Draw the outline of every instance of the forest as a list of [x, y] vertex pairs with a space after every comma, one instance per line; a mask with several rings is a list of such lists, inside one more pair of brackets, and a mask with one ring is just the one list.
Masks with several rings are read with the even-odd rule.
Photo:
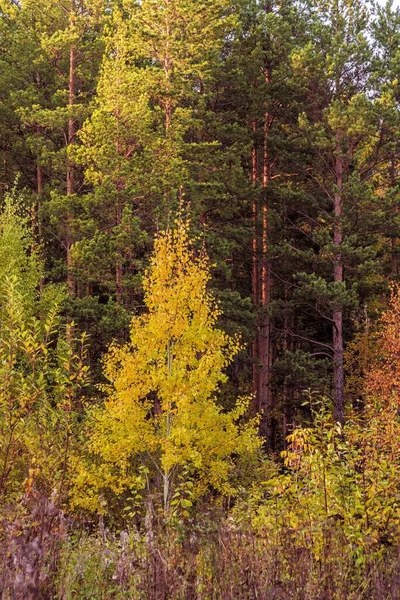
[[391, 1], [379, 4], [362, 0], [0, 0], [0, 600], [400, 600], [400, 9]]

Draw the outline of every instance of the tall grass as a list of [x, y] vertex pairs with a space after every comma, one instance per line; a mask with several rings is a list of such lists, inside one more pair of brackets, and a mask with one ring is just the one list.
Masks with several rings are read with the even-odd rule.
[[67, 522], [60, 511], [49, 502], [41, 501], [29, 515], [25, 512], [2, 520], [0, 556], [0, 600], [273, 600], [400, 600], [400, 545], [382, 544], [371, 549], [371, 559], [360, 562], [349, 541], [344, 538], [340, 522], [332, 522], [326, 532], [326, 551], [317, 558], [309, 545], [302, 545], [289, 528], [282, 527], [273, 536], [265, 531], [253, 529], [248, 522], [236, 522], [218, 512], [168, 524], [153, 522], [141, 531], [133, 527], [119, 532], [99, 531]]

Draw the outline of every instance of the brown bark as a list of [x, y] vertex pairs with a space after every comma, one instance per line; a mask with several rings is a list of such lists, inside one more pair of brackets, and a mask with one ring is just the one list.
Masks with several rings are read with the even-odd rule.
[[[118, 305], [122, 305], [123, 293], [123, 285], [122, 281], [123, 277], [123, 265], [121, 256], [117, 256], [115, 266], [115, 288], [116, 302]], [[121, 120], [119, 101], [116, 112], [117, 133], [116, 150], [119, 156], [121, 153], [121, 137], [120, 139]], [[122, 221], [123, 207], [118, 199], [117, 199], [115, 207], [115, 224], [118, 228]], [[125, 183], [123, 177], [118, 183], [118, 190], [123, 190]]]
[[164, 66], [163, 64], [166, 86], [165, 115], [165, 129], [167, 134], [170, 129], [172, 120], [172, 115], [171, 86], [171, 80], [172, 60], [169, 47], [170, 43], [171, 31], [170, 17], [168, 11], [169, 1], [166, 0], [165, 5], [166, 12], [165, 21], [165, 27], [166, 39], [164, 51]]
[[[391, 276], [396, 277], [399, 272], [398, 266], [399, 244], [399, 239], [395, 236], [391, 238]], [[392, 158], [390, 166], [390, 183], [392, 188], [395, 188], [397, 184], [395, 160]], [[398, 213], [398, 208], [397, 204], [392, 207], [392, 213], [397, 216]]]
[[[285, 375], [283, 387], [283, 428], [284, 442], [286, 447], [286, 439], [293, 429], [293, 386], [288, 376]], [[284, 321], [283, 344], [285, 352], [293, 351], [293, 339], [290, 333], [292, 326], [292, 320], [288, 310], [289, 294], [289, 284], [285, 282], [285, 300]]]
[[[264, 117], [263, 167], [262, 185], [264, 190], [261, 217], [261, 255], [260, 298], [259, 348], [260, 370], [260, 381], [259, 410], [261, 415], [260, 432], [266, 439], [267, 443], [271, 444], [273, 435], [273, 422], [272, 418], [273, 402], [271, 391], [271, 371], [272, 363], [271, 340], [271, 321], [268, 311], [271, 295], [271, 275], [269, 259], [269, 210], [267, 196], [267, 190], [270, 180], [269, 132], [270, 126], [270, 113], [266, 111]], [[270, 67], [267, 63], [265, 70], [265, 83], [270, 84]]]
[[[254, 306], [257, 306], [259, 302], [259, 296], [258, 285], [259, 281], [258, 262], [258, 202], [256, 196], [254, 196], [252, 204], [252, 227], [253, 231], [252, 240], [252, 284], [253, 302]], [[252, 165], [251, 180], [254, 187], [257, 185], [258, 173], [257, 151], [255, 141], [254, 143], [252, 153]], [[252, 127], [254, 136], [255, 136], [257, 127], [256, 122], [253, 122]]]
[[[333, 348], [334, 370], [334, 417], [335, 421], [343, 424], [344, 420], [344, 372], [343, 357], [344, 353], [343, 342], [343, 309], [339, 301], [333, 311]], [[341, 249], [343, 238], [342, 224], [343, 212], [343, 159], [340, 146], [339, 134], [337, 134], [335, 165], [335, 177], [336, 189], [334, 197], [334, 226], [333, 239], [335, 248], [334, 263], [334, 282], [343, 283], [343, 259]]]
[[[41, 203], [43, 194], [43, 172], [39, 157], [38, 156], [36, 163], [36, 196], [34, 199], [32, 207], [32, 239], [35, 240], [37, 235], [40, 243], [41, 243], [43, 238], [42, 231], [42, 226], [40, 216]], [[39, 125], [36, 128], [36, 133], [39, 139], [41, 133]], [[40, 80], [37, 74], [37, 85], [40, 86]]]
[[[75, 283], [72, 271], [73, 266], [72, 255], [72, 246], [73, 242], [71, 229], [72, 221], [72, 215], [68, 213], [66, 228], [67, 230], [65, 243], [66, 247], [67, 277], [67, 285], [70, 295], [75, 295]], [[76, 48], [73, 42], [71, 43], [69, 55], [69, 104], [70, 110], [74, 106], [76, 95]], [[75, 192], [75, 169], [73, 164], [67, 157], [66, 188], [67, 196], [72, 196]], [[76, 122], [71, 113], [68, 122], [68, 131], [67, 146], [73, 143], [76, 132]], [[70, 25], [73, 26], [75, 21], [75, 0], [71, 0], [70, 9]]]
[[[36, 213], [34, 223], [35, 230], [37, 229], [38, 236], [39, 240], [39, 244], [41, 244], [43, 240], [43, 231], [41, 219], [40, 215], [41, 205], [43, 193], [43, 171], [41, 166], [39, 162], [37, 162], [37, 190]], [[42, 275], [39, 282], [39, 287], [41, 293], [44, 286], [44, 279]]]
[[115, 272], [116, 294], [116, 302], [118, 305], [122, 305], [122, 280], [123, 270], [122, 265], [120, 261], [118, 261], [115, 267]]
[[[165, 44], [163, 50], [162, 64], [164, 72], [165, 88], [165, 99], [163, 103], [165, 128], [165, 138], [169, 139], [172, 120], [173, 108], [171, 94], [171, 77], [173, 66], [173, 62], [170, 53], [171, 23], [169, 9], [169, 0], [164, 0], [165, 18]], [[167, 182], [165, 182], [163, 193], [164, 201], [165, 205], [164, 209], [169, 213], [170, 205], [171, 190]]]
[[[123, 273], [123, 269], [122, 262], [120, 258], [118, 258], [116, 263], [115, 270], [116, 297], [116, 302], [120, 305], [122, 304], [123, 290], [123, 285], [122, 281]], [[122, 208], [120, 204], [117, 204], [116, 209], [116, 223], [118, 227], [121, 223], [122, 219]]]
[[37, 211], [37, 229], [40, 241], [42, 240], [43, 236], [42, 224], [41, 222], [40, 215], [41, 205], [43, 193], [43, 171], [41, 166], [38, 161], [37, 166], [37, 207], [36, 205]]
[[31, 213], [31, 248], [32, 254], [35, 250], [36, 242], [37, 241], [38, 219], [38, 195], [33, 193], [32, 196], [32, 204], [30, 213]]
[[397, 277], [398, 273], [398, 242], [397, 238], [393, 237], [391, 240], [391, 276], [393, 277]]
[[[259, 213], [258, 199], [255, 193], [254, 194], [252, 205], [252, 287], [253, 307], [257, 310], [259, 306], [259, 281], [260, 277], [259, 268], [258, 227]], [[253, 391], [255, 395], [256, 404], [254, 413], [257, 413], [259, 409], [260, 387], [259, 366], [259, 336], [257, 327], [252, 345], [253, 371]], [[254, 138], [254, 142], [252, 152], [252, 160], [251, 181], [255, 190], [258, 179], [258, 166], [256, 140], [255, 139], [257, 128], [257, 123], [253, 121], [252, 126]]]

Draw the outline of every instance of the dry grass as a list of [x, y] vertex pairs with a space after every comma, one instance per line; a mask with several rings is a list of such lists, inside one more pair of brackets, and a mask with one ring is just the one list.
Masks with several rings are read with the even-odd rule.
[[194, 522], [167, 527], [148, 522], [146, 531], [132, 531], [92, 533], [70, 528], [69, 536], [63, 515], [49, 502], [42, 501], [29, 514], [23, 510], [19, 515], [5, 515], [2, 522], [2, 542], [0, 550], [0, 596], [2, 600], [161, 600], [400, 600], [400, 545], [375, 548], [361, 562], [341, 534], [340, 524], [336, 524], [327, 535], [327, 543], [323, 555], [317, 559], [311, 550], [298, 544], [292, 539], [290, 531], [281, 531], [273, 538], [222, 518], [205, 518]]

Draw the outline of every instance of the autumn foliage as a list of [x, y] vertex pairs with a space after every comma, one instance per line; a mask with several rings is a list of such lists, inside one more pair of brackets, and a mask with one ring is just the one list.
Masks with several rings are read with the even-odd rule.
[[[2, 437], [0, 445], [1, 473], [0, 535], [7, 552], [0, 551], [0, 584], [19, 599], [36, 586], [49, 598], [113, 598], [144, 598], [247, 600], [254, 597], [333, 598], [379, 599], [394, 587], [400, 524], [400, 422], [398, 414], [399, 334], [400, 299], [396, 289], [373, 337], [378, 343], [368, 374], [365, 361], [353, 381], [352, 400], [358, 383], [361, 401], [354, 410], [349, 402], [345, 426], [333, 422], [329, 399], [310, 390], [308, 401], [309, 421], [301, 423], [289, 434], [283, 453], [271, 456], [262, 451], [257, 419], [248, 417], [249, 398], [239, 398], [229, 410], [220, 403], [230, 364], [241, 347], [240, 338], [226, 334], [220, 327], [221, 311], [210, 288], [210, 262], [199, 240], [190, 236], [189, 221], [181, 220], [158, 236], [143, 282], [145, 309], [131, 321], [129, 342], [111, 345], [104, 359], [105, 384], [86, 393], [85, 340], [74, 340], [73, 326], [62, 323], [59, 307], [64, 290], [39, 287], [40, 257], [28, 252], [29, 239], [9, 206], [1, 221], [0, 252], [4, 250], [5, 237], [14, 254], [14, 278], [0, 273], [2, 322], [0, 332], [3, 384], [0, 394]], [[91, 527], [77, 525], [82, 517]]]
[[393, 287], [391, 293], [389, 306], [381, 318], [379, 332], [376, 340], [375, 359], [371, 369], [367, 377], [367, 386], [369, 393], [373, 396], [379, 397], [384, 402], [394, 402], [398, 404], [400, 400], [400, 287]]
[[[111, 491], [118, 496], [129, 490], [137, 492], [147, 487], [149, 491], [161, 493], [165, 511], [173, 499], [173, 489], [184, 474], [194, 476], [193, 496], [198, 497], [211, 487], [223, 494], [235, 494], [231, 479], [234, 466], [233, 457], [253, 456], [260, 445], [254, 420], [247, 423], [240, 420], [246, 413], [248, 400], [239, 399], [233, 410], [226, 411], [217, 403], [218, 392], [227, 379], [225, 370], [240, 347], [239, 338], [229, 336], [216, 326], [220, 310], [208, 288], [210, 273], [207, 255], [204, 250], [196, 255], [189, 238], [188, 223], [179, 221], [176, 227], [159, 235], [149, 268], [143, 280], [144, 296], [147, 311], [141, 316], [131, 319], [130, 342], [123, 346], [113, 346], [105, 358], [104, 371], [110, 384], [102, 388], [107, 397], [105, 403], [89, 411], [88, 450], [92, 459], [88, 469], [83, 462], [77, 474], [73, 504], [91, 509], [105, 510], [99, 499]], [[192, 503], [187, 499], [183, 502], [188, 508]]]

